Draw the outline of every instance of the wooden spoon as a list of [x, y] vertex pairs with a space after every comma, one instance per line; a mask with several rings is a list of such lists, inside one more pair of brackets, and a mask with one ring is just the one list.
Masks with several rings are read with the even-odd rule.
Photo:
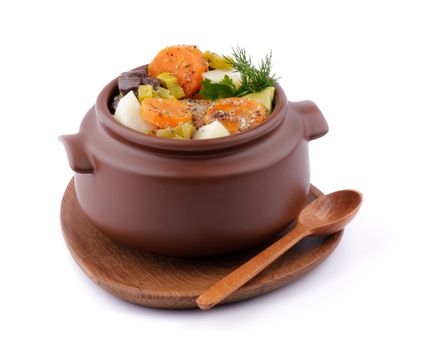
[[312, 235], [325, 235], [334, 233], [342, 229], [354, 218], [360, 207], [362, 200], [362, 193], [352, 190], [343, 190], [319, 197], [305, 207], [298, 217], [296, 227], [280, 239], [232, 272], [220, 280], [197, 298], [196, 303], [203, 310], [210, 309], [247, 282], [305, 237]]

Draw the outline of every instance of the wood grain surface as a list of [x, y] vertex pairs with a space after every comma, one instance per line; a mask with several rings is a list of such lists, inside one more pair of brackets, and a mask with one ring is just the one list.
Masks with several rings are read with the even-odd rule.
[[[257, 253], [262, 247], [234, 255], [202, 258], [178, 258], [161, 256], [135, 250], [119, 244], [108, 238], [89, 222], [79, 206], [76, 198], [73, 178], [65, 191], [61, 206], [61, 224], [65, 241], [73, 257], [86, 274], [96, 283], [110, 293], [129, 302], [149, 307], [171, 309], [197, 308], [196, 299], [202, 292]], [[221, 304], [240, 301], [272, 291], [292, 282], [317, 266], [335, 249], [342, 236], [342, 231], [330, 236], [313, 236], [304, 239], [258, 275], [226, 298]], [[309, 197], [311, 201], [322, 193], [312, 185]], [[285, 233], [290, 228], [286, 228], [280, 235]]]

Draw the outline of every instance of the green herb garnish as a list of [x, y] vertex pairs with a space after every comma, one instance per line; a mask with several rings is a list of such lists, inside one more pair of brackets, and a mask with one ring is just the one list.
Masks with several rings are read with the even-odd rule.
[[272, 56], [272, 51], [264, 57], [258, 67], [254, 66], [249, 55], [248, 56], [245, 50], [238, 47], [235, 50], [233, 47], [233, 58], [224, 57], [227, 63], [231, 65], [233, 69], [239, 72], [241, 76], [241, 86], [237, 88], [230, 77], [227, 75], [218, 83], [214, 83], [208, 79], [204, 79], [202, 82], [202, 89], [199, 91], [203, 98], [208, 99], [215, 100], [219, 98], [224, 98], [236, 96], [241, 97], [251, 93], [258, 92], [270, 86], [272, 86], [277, 82], [278, 78], [274, 75], [271, 76]]
[[226, 74], [223, 79], [218, 83], [214, 83], [207, 79], [202, 80], [202, 89], [199, 91], [203, 98], [207, 99], [214, 100], [221, 98], [231, 97], [237, 95], [237, 89], [234, 84], [231, 78]]
[[233, 47], [233, 59], [228, 59], [228, 61], [234, 69], [240, 72], [242, 84], [238, 90], [237, 96], [243, 96], [247, 94], [260, 91], [267, 87], [274, 85], [278, 79], [275, 75], [271, 76], [272, 56], [272, 51], [270, 51], [260, 63], [258, 67], [255, 67], [252, 62], [250, 56], [248, 56], [245, 50], [238, 47], [235, 50]]

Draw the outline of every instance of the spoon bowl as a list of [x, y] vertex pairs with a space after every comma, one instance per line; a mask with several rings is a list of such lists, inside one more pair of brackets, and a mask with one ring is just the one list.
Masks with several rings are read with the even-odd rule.
[[362, 195], [360, 192], [353, 190], [341, 190], [318, 198], [305, 207], [298, 217], [298, 225], [306, 227], [310, 234], [322, 234], [324, 235], [333, 233], [339, 231], [351, 221], [359, 210], [362, 200]]

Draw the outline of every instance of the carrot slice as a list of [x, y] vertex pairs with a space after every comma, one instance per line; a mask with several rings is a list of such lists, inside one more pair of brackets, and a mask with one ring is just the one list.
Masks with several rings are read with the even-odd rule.
[[159, 52], [149, 65], [148, 68], [149, 75], [156, 77], [161, 73], [169, 73], [175, 76], [183, 89], [186, 97], [191, 97], [201, 88], [202, 74], [208, 70], [208, 65], [201, 51], [196, 46], [184, 45], [178, 45], [165, 48]]
[[204, 117], [204, 123], [208, 124], [216, 120], [220, 121], [228, 130], [232, 134], [248, 130], [260, 124], [266, 119], [268, 115], [266, 107], [257, 101], [244, 98], [238, 98], [226, 98], [215, 101], [207, 111]]
[[187, 105], [180, 101], [154, 98], [147, 98], [142, 101], [141, 108], [141, 115], [144, 120], [160, 128], [175, 127], [186, 122], [191, 121], [192, 117], [189, 109]]

